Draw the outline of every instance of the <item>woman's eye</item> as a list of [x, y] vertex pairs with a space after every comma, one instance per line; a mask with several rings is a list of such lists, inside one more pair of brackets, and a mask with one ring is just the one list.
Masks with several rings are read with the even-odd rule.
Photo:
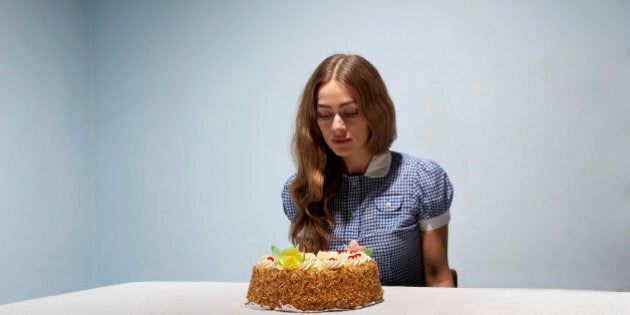
[[352, 118], [358, 116], [359, 113], [358, 110], [352, 110], [354, 111], [350, 111], [342, 113], [343, 116], [347, 118]]
[[318, 113], [318, 117], [321, 119], [328, 119], [332, 118], [333, 115], [330, 113]]

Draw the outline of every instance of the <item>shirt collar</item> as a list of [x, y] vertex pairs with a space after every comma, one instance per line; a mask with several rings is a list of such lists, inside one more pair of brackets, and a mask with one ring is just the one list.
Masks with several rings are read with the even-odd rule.
[[390, 168], [391, 162], [391, 155], [389, 151], [384, 152], [379, 154], [374, 155], [371, 160], [364, 175], [366, 177], [374, 178], [378, 178], [386, 176]]

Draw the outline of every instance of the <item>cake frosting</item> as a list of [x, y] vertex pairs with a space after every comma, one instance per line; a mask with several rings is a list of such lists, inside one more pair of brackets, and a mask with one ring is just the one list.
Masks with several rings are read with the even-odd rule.
[[365, 248], [352, 241], [345, 251], [321, 251], [316, 254], [299, 251], [299, 246], [292, 246], [282, 250], [272, 245], [272, 255], [264, 255], [259, 258], [258, 263], [254, 265], [247, 295], [248, 303], [268, 309], [285, 310], [317, 311], [337, 309], [353, 309], [363, 307], [382, 300], [383, 292], [379, 277], [377, 264], [370, 256], [372, 251]]

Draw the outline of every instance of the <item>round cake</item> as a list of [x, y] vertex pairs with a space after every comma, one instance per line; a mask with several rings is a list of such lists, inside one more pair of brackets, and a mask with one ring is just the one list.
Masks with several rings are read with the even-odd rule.
[[273, 255], [263, 255], [254, 267], [247, 295], [248, 303], [267, 309], [291, 311], [318, 311], [340, 309], [354, 309], [366, 306], [382, 300], [383, 290], [380, 282], [377, 264], [370, 256], [371, 252], [355, 243], [351, 243], [351, 247], [344, 251], [337, 252], [327, 251], [321, 251], [317, 254], [300, 252], [297, 247], [291, 247], [285, 250], [281, 250], [272, 245]]

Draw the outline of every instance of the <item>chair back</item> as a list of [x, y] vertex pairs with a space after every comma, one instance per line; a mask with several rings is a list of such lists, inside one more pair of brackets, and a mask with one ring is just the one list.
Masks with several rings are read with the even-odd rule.
[[458, 286], [458, 275], [456, 270], [454, 269], [449, 270], [451, 271], [452, 279], [453, 277], [454, 287], [457, 288]]

